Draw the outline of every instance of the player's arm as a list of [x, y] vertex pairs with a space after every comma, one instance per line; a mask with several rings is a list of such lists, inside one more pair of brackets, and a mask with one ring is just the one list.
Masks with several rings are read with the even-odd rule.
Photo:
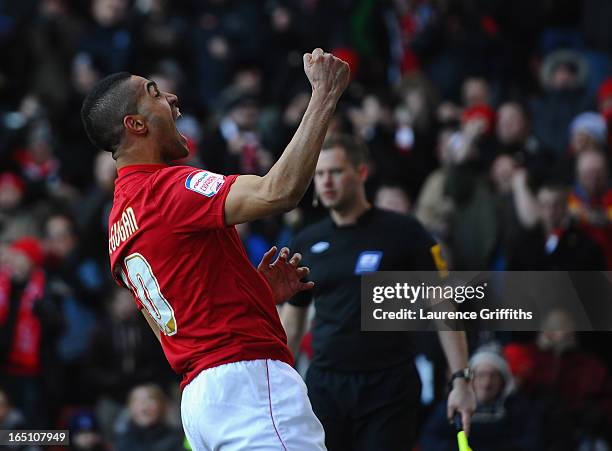
[[288, 346], [294, 356], [296, 356], [299, 349], [299, 346], [305, 331], [308, 308], [291, 305], [290, 303], [285, 303], [282, 307], [280, 313], [281, 321], [286, 333], [287, 337]]
[[232, 225], [247, 222], [267, 216], [284, 212], [293, 209], [301, 199], [311, 181], [326, 132], [337, 103], [348, 83], [349, 69], [345, 62], [317, 48], [311, 54], [304, 54], [304, 69], [312, 87], [311, 99], [297, 131], [279, 159], [265, 176], [244, 175], [237, 178], [231, 187], [224, 205], [225, 224]]
[[150, 327], [153, 331], [155, 334], [159, 342], [161, 343], [160, 330], [156, 322], [151, 318], [149, 314], [145, 308], [143, 308], [140, 310]]

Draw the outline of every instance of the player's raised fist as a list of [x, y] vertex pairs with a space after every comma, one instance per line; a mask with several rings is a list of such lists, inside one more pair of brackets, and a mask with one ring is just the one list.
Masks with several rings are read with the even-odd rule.
[[322, 49], [317, 48], [311, 53], [306, 53], [303, 58], [304, 60], [304, 70], [312, 86], [314, 91], [320, 91], [326, 94], [332, 94], [332, 99], [337, 100], [348, 85], [350, 72], [348, 64], [342, 60], [334, 56], [329, 53], [325, 53]]

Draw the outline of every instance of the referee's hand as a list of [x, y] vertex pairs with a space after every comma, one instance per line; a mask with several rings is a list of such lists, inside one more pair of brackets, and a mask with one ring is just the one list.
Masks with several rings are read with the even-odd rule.
[[460, 413], [463, 425], [463, 429], [468, 436], [470, 432], [471, 418], [476, 408], [476, 398], [471, 384], [470, 384], [463, 379], [455, 379], [453, 382], [453, 387], [449, 395], [447, 405], [447, 417], [452, 424], [455, 413]]

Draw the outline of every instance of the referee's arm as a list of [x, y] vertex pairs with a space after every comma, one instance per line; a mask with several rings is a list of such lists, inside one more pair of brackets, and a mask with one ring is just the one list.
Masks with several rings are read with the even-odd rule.
[[[466, 433], [469, 434], [471, 423], [471, 417], [475, 409], [476, 405], [475, 395], [471, 386], [465, 379], [455, 379], [447, 401], [447, 415], [450, 421], [457, 412], [461, 415], [463, 427]], [[467, 368], [469, 355], [466, 335], [464, 331], [441, 331], [440, 329], [437, 333], [451, 373]], [[430, 270], [437, 270], [443, 278], [447, 273], [447, 265], [443, 257], [440, 244], [434, 243], [426, 252], [422, 247], [414, 254], [418, 256], [417, 261], [423, 262], [421, 265]]]
[[287, 344], [294, 357], [296, 357], [298, 352], [300, 343], [305, 332], [308, 308], [305, 306], [295, 306], [288, 302], [282, 305], [280, 317], [287, 336]]
[[[297, 293], [290, 299], [281, 306], [280, 313], [280, 318], [287, 337], [287, 344], [294, 357], [297, 357], [301, 341], [306, 331], [308, 312], [308, 308], [313, 298], [312, 290], [305, 290]], [[300, 233], [291, 242], [289, 247], [300, 254], [305, 255], [302, 251], [303, 247]], [[303, 281], [310, 280], [308, 276]]]

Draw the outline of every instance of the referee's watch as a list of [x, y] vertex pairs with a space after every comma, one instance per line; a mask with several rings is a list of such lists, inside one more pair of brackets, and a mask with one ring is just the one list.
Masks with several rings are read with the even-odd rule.
[[465, 380], [468, 384], [473, 378], [473, 372], [471, 368], [467, 367], [452, 374], [449, 383], [449, 391], [453, 389], [453, 383], [455, 379], [461, 378]]

